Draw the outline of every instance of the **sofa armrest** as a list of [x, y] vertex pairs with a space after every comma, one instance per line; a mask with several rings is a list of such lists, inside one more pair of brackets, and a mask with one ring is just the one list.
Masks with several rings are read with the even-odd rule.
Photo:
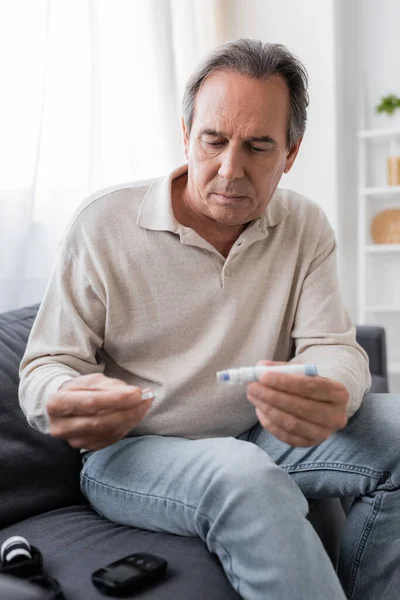
[[356, 325], [356, 337], [357, 341], [367, 353], [369, 358], [369, 368], [371, 373], [373, 385], [372, 384], [371, 391], [386, 393], [388, 392], [387, 360], [386, 351], [386, 339], [385, 330], [382, 326], [364, 325]]

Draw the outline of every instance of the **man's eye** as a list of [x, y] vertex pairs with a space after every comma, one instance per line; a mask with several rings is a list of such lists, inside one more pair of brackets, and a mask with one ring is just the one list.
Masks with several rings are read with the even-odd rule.
[[260, 153], [265, 151], [264, 149], [252, 146], [249, 147], [252, 152], [256, 153]]
[[223, 145], [223, 143], [221, 142], [206, 142], [207, 145], [213, 147], [219, 147]]

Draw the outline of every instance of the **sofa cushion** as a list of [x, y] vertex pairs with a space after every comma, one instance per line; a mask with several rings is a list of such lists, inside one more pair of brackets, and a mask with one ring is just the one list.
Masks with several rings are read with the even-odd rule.
[[380, 375], [376, 375], [372, 374], [371, 379], [371, 386], [370, 393], [388, 393], [388, 382], [386, 377]]
[[371, 392], [379, 392], [388, 393], [387, 363], [386, 340], [386, 332], [383, 327], [375, 325], [364, 325], [356, 326], [356, 340], [361, 345], [368, 355], [369, 361], [369, 367], [372, 377], [372, 381]]
[[18, 397], [19, 367], [38, 307], [35, 305], [0, 315], [0, 496], [0, 528], [39, 513], [73, 504], [86, 504], [86, 500], [81, 493], [79, 485], [80, 457], [79, 451], [73, 449], [65, 442], [39, 432], [30, 427], [19, 405]]
[[145, 552], [161, 556], [168, 562], [168, 576], [161, 582], [135, 595], [136, 599], [157, 600], [174, 600], [181, 599], [202, 600], [236, 600], [240, 598], [229, 583], [216, 555], [210, 554], [205, 544], [198, 538], [151, 532], [113, 524], [90, 509], [82, 506], [71, 506], [46, 513], [9, 527], [0, 533], [0, 544], [11, 535], [24, 535], [29, 542], [40, 550], [43, 556], [43, 563], [47, 573], [59, 581], [68, 600], [101, 600], [105, 598], [94, 586], [91, 581], [91, 572], [113, 561], [135, 552]]

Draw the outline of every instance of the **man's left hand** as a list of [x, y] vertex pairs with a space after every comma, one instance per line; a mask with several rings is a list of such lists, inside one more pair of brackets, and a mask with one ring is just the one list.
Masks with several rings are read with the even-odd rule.
[[[323, 442], [334, 432], [344, 427], [347, 423], [347, 409], [349, 394], [345, 386], [328, 378], [268, 372], [262, 375], [259, 381], [249, 384], [247, 388], [247, 398], [255, 406], [257, 416], [262, 426], [283, 442], [295, 447], [309, 447]], [[269, 365], [286, 364], [269, 361], [261, 361], [257, 364]]]

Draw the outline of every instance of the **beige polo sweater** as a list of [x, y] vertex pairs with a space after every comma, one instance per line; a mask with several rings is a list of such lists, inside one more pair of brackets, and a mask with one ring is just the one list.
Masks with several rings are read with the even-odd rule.
[[91, 196], [79, 206], [60, 243], [58, 255], [20, 367], [20, 402], [31, 426], [48, 432], [46, 403], [62, 383], [78, 375], [100, 372], [138, 386], [155, 388], [158, 396], [145, 418], [130, 434], [135, 435], [154, 434], [195, 438], [238, 435], [257, 423], [254, 407], [246, 400], [246, 386], [221, 385], [216, 382], [216, 371], [227, 368], [251, 365], [262, 359], [315, 363], [321, 375], [342, 382], [350, 392], [349, 415], [356, 411], [370, 385], [367, 355], [355, 340], [355, 329], [341, 301], [337, 275], [335, 241], [333, 232], [322, 209], [314, 202], [292, 191], [278, 189], [261, 217], [253, 221], [240, 236], [226, 259], [212, 246], [191, 229], [177, 223], [171, 207], [171, 179], [185, 172], [185, 165], [164, 178], [109, 188]]

